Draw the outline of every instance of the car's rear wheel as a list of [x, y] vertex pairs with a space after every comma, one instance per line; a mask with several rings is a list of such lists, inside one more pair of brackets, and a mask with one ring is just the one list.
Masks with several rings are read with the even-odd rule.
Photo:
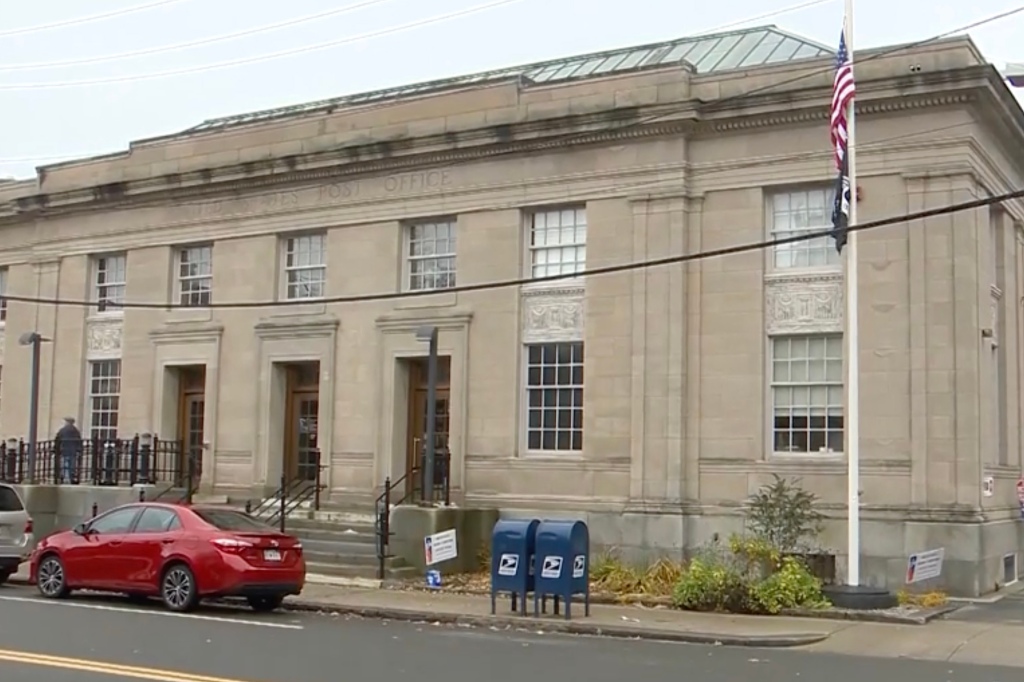
[[5, 584], [13, 573], [10, 571], [0, 571], [0, 585]]
[[269, 612], [277, 609], [282, 605], [284, 597], [281, 595], [276, 595], [272, 596], [261, 596], [249, 597], [247, 600], [249, 605], [254, 611], [261, 612]]
[[179, 612], [187, 612], [195, 609], [199, 601], [198, 591], [194, 575], [190, 568], [183, 563], [173, 563], [166, 568], [161, 579], [161, 597], [165, 606], [172, 611]]
[[67, 583], [64, 565], [58, 556], [51, 554], [43, 557], [39, 565], [36, 578], [37, 588], [41, 595], [47, 598], [58, 599], [66, 597], [70, 592]]

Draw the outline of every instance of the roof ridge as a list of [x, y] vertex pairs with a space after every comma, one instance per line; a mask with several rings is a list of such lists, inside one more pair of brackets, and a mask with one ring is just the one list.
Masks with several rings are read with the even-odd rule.
[[[410, 95], [441, 91], [449, 88], [524, 77], [536, 84], [593, 77], [687, 62], [700, 72], [749, 67], [835, 53], [832, 48], [780, 28], [775, 23], [685, 36], [672, 39], [567, 56], [370, 91], [241, 114], [208, 119], [183, 133], [198, 132], [310, 113], [334, 107], [384, 101]], [[751, 56], [766, 43], [767, 48], [758, 59], [752, 61]], [[723, 44], [736, 36], [740, 37], [721, 49]], [[788, 42], [793, 49], [779, 51]], [[745, 46], [742, 54], [736, 49], [741, 45]], [[697, 48], [700, 44], [707, 48], [702, 51]], [[621, 56], [617, 62], [609, 62]]]

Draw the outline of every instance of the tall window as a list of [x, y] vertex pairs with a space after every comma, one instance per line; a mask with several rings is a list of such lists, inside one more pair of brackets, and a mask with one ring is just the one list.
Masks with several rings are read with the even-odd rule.
[[126, 254], [121, 253], [99, 256], [95, 257], [95, 295], [99, 312], [121, 311], [125, 299], [126, 283]]
[[103, 360], [90, 362], [89, 407], [89, 437], [104, 440], [117, 439], [121, 372], [121, 360]]
[[581, 451], [583, 436], [583, 381], [584, 343], [578, 342], [567, 342], [531, 344], [527, 346], [527, 376], [526, 380], [527, 402], [527, 417], [526, 434], [528, 451]]
[[285, 295], [287, 300], [317, 299], [324, 296], [326, 273], [325, 250], [325, 234], [312, 234], [287, 238], [285, 246], [285, 270], [286, 286]]
[[771, 339], [772, 363], [771, 389], [774, 416], [773, 427], [774, 451], [780, 453], [841, 453], [843, 449], [844, 417], [843, 410], [843, 344], [841, 334], [780, 337]]
[[8, 268], [4, 267], [0, 269], [0, 322], [5, 322], [7, 317], [8, 303], [6, 298], [8, 279]]
[[586, 211], [583, 207], [558, 210], [548, 210], [535, 212], [530, 217], [530, 236], [529, 243], [531, 270], [532, 278], [580, 273], [585, 269], [586, 259]]
[[415, 224], [408, 226], [408, 289], [415, 291], [453, 288], [456, 284], [456, 224], [453, 220]]
[[[770, 204], [771, 234], [772, 240], [799, 236], [832, 228], [831, 218], [834, 190], [824, 188], [781, 193], [772, 196]], [[827, 235], [816, 238], [798, 241], [774, 247], [774, 265], [776, 269], [811, 268], [838, 266], [840, 259], [833, 239]]]
[[178, 281], [181, 306], [202, 307], [207, 306], [211, 303], [212, 293], [212, 246], [208, 245], [186, 247], [179, 251], [179, 266]]

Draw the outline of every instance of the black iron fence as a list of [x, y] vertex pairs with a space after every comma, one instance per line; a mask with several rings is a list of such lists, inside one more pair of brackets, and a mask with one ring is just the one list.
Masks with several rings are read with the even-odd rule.
[[80, 450], [59, 441], [37, 441], [33, 463], [28, 442], [24, 440], [0, 443], [0, 481], [11, 483], [23, 483], [115, 486], [124, 485], [169, 483], [175, 486], [188, 478], [188, 459], [180, 441], [134, 437], [129, 439], [102, 440], [98, 439], [83, 440]]

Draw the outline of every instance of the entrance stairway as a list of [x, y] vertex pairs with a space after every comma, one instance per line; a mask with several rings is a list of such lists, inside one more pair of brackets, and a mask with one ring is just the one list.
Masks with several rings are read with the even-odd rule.
[[[303, 545], [308, 574], [344, 579], [378, 580], [379, 560], [377, 554], [377, 540], [373, 513], [368, 509], [348, 509], [322, 506], [319, 511], [314, 510], [312, 500], [306, 500], [289, 509], [285, 517], [285, 531], [299, 538]], [[275, 527], [279, 526], [280, 496], [271, 496], [250, 507], [250, 514]], [[401, 580], [415, 577], [418, 572], [399, 557], [385, 558], [385, 580]]]

